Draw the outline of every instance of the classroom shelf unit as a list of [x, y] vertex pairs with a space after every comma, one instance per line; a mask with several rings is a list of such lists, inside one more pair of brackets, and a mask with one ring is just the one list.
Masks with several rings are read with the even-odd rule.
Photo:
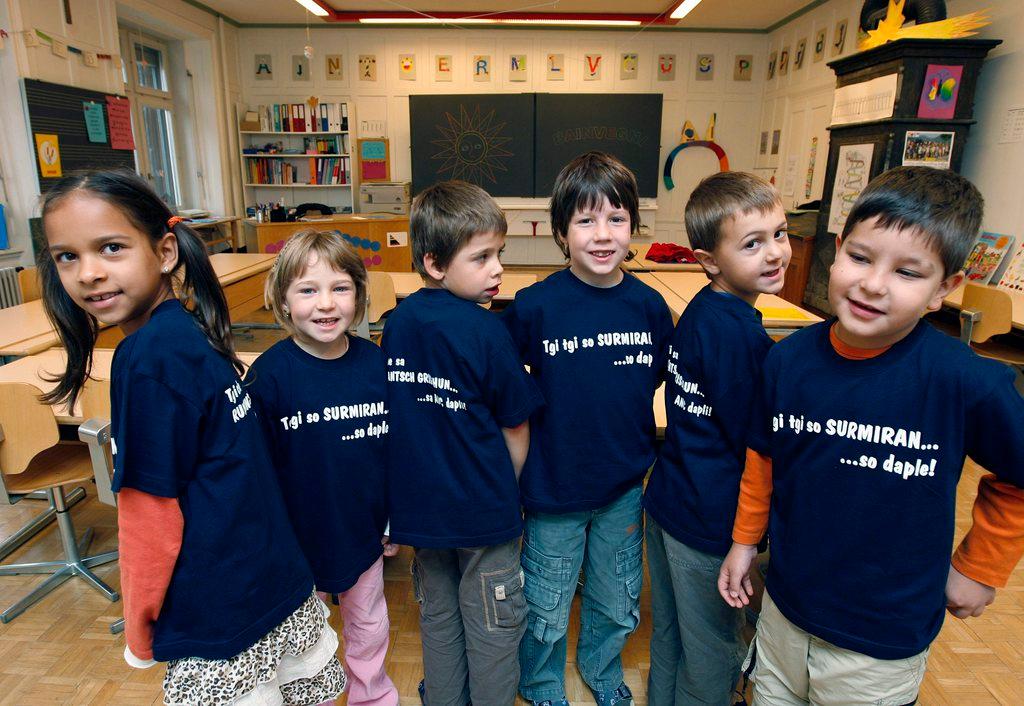
[[[330, 126], [336, 127], [335, 117], [345, 114], [345, 123], [338, 122], [343, 129], [313, 130], [313, 118], [301, 126], [305, 130], [239, 129], [239, 161], [246, 207], [283, 201], [286, 207], [293, 207], [312, 201], [329, 206], [339, 213], [354, 210], [353, 181], [354, 173], [346, 103], [331, 103]], [[259, 107], [263, 128], [277, 127], [273, 121], [281, 119], [276, 110], [287, 108], [290, 104]], [[317, 196], [313, 198], [300, 197], [298, 190], [316, 189]], [[324, 124], [328, 126], [328, 115], [323, 115]]]

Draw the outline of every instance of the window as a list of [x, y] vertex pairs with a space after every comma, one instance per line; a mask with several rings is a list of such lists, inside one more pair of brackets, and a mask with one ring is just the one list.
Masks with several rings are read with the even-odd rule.
[[132, 116], [136, 145], [136, 159], [139, 171], [151, 184], [159, 196], [174, 208], [182, 203], [174, 130], [175, 99], [168, 78], [168, 50], [164, 42], [134, 30], [121, 28], [122, 55], [131, 59], [125, 63], [126, 92], [132, 103]]

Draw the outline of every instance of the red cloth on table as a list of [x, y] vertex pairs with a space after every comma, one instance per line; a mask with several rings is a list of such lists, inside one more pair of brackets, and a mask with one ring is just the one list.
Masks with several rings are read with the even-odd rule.
[[686, 247], [671, 243], [652, 243], [645, 257], [652, 262], [665, 263], [696, 263], [697, 261], [691, 249]]

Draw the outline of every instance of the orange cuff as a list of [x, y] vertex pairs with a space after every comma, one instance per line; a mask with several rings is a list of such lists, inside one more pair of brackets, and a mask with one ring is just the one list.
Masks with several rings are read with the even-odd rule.
[[1024, 489], [998, 480], [995, 475], [989, 474], [982, 477], [972, 512], [973, 525], [954, 553], [951, 562], [958, 571], [969, 578], [991, 587], [1004, 587], [1024, 552]]
[[119, 557], [126, 641], [131, 653], [142, 660], [152, 659], [153, 628], [162, 607], [182, 543], [184, 519], [177, 499], [154, 496], [131, 488], [123, 488], [118, 495]]
[[773, 483], [771, 458], [748, 448], [746, 452], [746, 461], [741, 483], [737, 510], [732, 537], [734, 542], [742, 544], [757, 545], [767, 531]]

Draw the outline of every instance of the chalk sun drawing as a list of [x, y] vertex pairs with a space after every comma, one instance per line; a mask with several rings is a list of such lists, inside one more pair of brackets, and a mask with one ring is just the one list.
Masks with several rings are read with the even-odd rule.
[[446, 112], [447, 127], [441, 125], [435, 126], [442, 137], [430, 141], [440, 149], [430, 159], [443, 161], [437, 171], [438, 175], [445, 175], [452, 179], [462, 179], [482, 186], [485, 179], [492, 183], [496, 183], [495, 171], [509, 171], [502, 158], [515, 156], [505, 148], [513, 139], [502, 135], [507, 123], [495, 121], [494, 109], [482, 116], [478, 105], [471, 114], [460, 104], [458, 117]]

